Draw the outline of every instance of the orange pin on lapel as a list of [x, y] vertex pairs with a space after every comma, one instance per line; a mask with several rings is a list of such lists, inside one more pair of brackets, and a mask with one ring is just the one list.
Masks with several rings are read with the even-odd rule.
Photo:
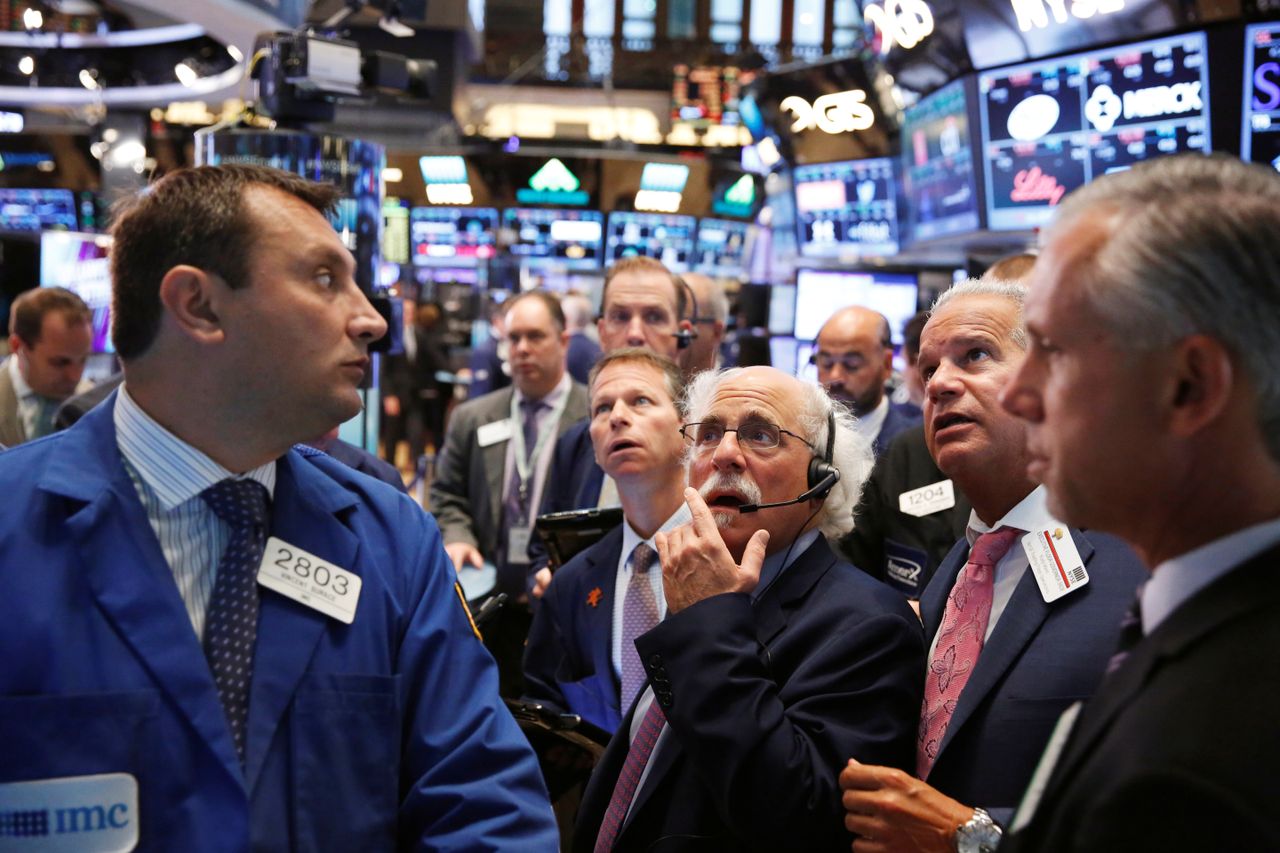
[[594, 587], [588, 594], [585, 601], [593, 608], [598, 607], [603, 595], [601, 587]]

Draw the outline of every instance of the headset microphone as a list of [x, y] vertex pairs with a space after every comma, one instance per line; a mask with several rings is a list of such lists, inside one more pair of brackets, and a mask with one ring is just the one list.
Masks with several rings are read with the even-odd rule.
[[813, 499], [824, 499], [841, 478], [841, 473], [833, 464], [835, 425], [834, 411], [828, 413], [828, 437], [824, 457], [815, 457], [811, 460], [808, 471], [808, 489], [794, 499], [779, 502], [762, 504], [745, 504], [739, 507], [739, 513], [744, 514], [752, 513], [761, 509], [782, 507], [801, 503]]
[[677, 339], [677, 349], [687, 349], [697, 337], [697, 332], [693, 330], [682, 329], [671, 335]]

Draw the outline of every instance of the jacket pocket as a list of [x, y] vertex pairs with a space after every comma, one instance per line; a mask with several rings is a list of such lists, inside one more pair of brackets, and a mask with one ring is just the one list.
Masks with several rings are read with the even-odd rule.
[[160, 695], [155, 689], [84, 694], [18, 696], [0, 697], [0, 730], [3, 740], [0, 782], [40, 779], [118, 772], [127, 772], [138, 776], [151, 755], [151, 723], [160, 709]]
[[299, 850], [394, 850], [396, 841], [396, 821], [399, 803], [400, 718], [396, 676], [328, 674], [314, 674], [302, 683], [294, 700], [291, 742], [293, 776], [290, 797]]

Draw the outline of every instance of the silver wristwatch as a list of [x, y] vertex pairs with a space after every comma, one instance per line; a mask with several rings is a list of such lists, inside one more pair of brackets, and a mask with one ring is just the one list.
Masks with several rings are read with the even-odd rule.
[[1002, 835], [1002, 830], [984, 809], [975, 807], [973, 816], [965, 823], [957, 828], [954, 838], [957, 853], [994, 853], [1000, 842]]

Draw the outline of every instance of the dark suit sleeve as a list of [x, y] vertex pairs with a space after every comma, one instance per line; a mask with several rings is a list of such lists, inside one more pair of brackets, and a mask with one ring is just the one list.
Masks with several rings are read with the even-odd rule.
[[[722, 820], [753, 850], [846, 850], [852, 839], [844, 827], [838, 773], [850, 756], [866, 763], [906, 768], [911, 761], [923, 684], [923, 639], [904, 601], [877, 614], [854, 603], [807, 600], [803, 606], [825, 611], [819, 616], [793, 614], [788, 651], [760, 648], [749, 595], [737, 593], [713, 596], [671, 616], [635, 642], [673, 733], [697, 774], [708, 787]], [[775, 679], [774, 670], [790, 672], [782, 685]]]
[[523, 663], [525, 682], [524, 700], [544, 705], [553, 710], [567, 714], [571, 709], [559, 686], [557, 673], [567, 653], [561, 626], [560, 601], [563, 578], [557, 578], [552, 581], [534, 614], [525, 649]]
[[[476, 418], [469, 412], [461, 408], [455, 411], [446, 434], [435, 477], [430, 486], [430, 508], [441, 530], [444, 543], [464, 542], [478, 548], [479, 543], [474, 526], [471, 507], [472, 500], [484, 500], [484, 495], [471, 496], [468, 474], [470, 455], [479, 451], [476, 439]], [[489, 559], [493, 555], [482, 555]]]
[[[575, 431], [571, 430], [559, 436], [553, 448], [553, 455], [548, 470], [538, 511], [539, 516], [551, 513], [579, 509], [574, 505], [572, 483], [578, 449]], [[529, 578], [548, 565], [549, 559], [545, 544], [537, 534], [530, 537], [527, 553], [530, 561]]]
[[885, 456], [874, 467], [870, 476], [864, 486], [860, 500], [855, 510], [854, 529], [838, 543], [838, 549], [852, 564], [878, 580], [884, 580], [885, 570], [884, 540], [885, 536], [885, 513], [884, 504], [886, 500], [884, 478]]

